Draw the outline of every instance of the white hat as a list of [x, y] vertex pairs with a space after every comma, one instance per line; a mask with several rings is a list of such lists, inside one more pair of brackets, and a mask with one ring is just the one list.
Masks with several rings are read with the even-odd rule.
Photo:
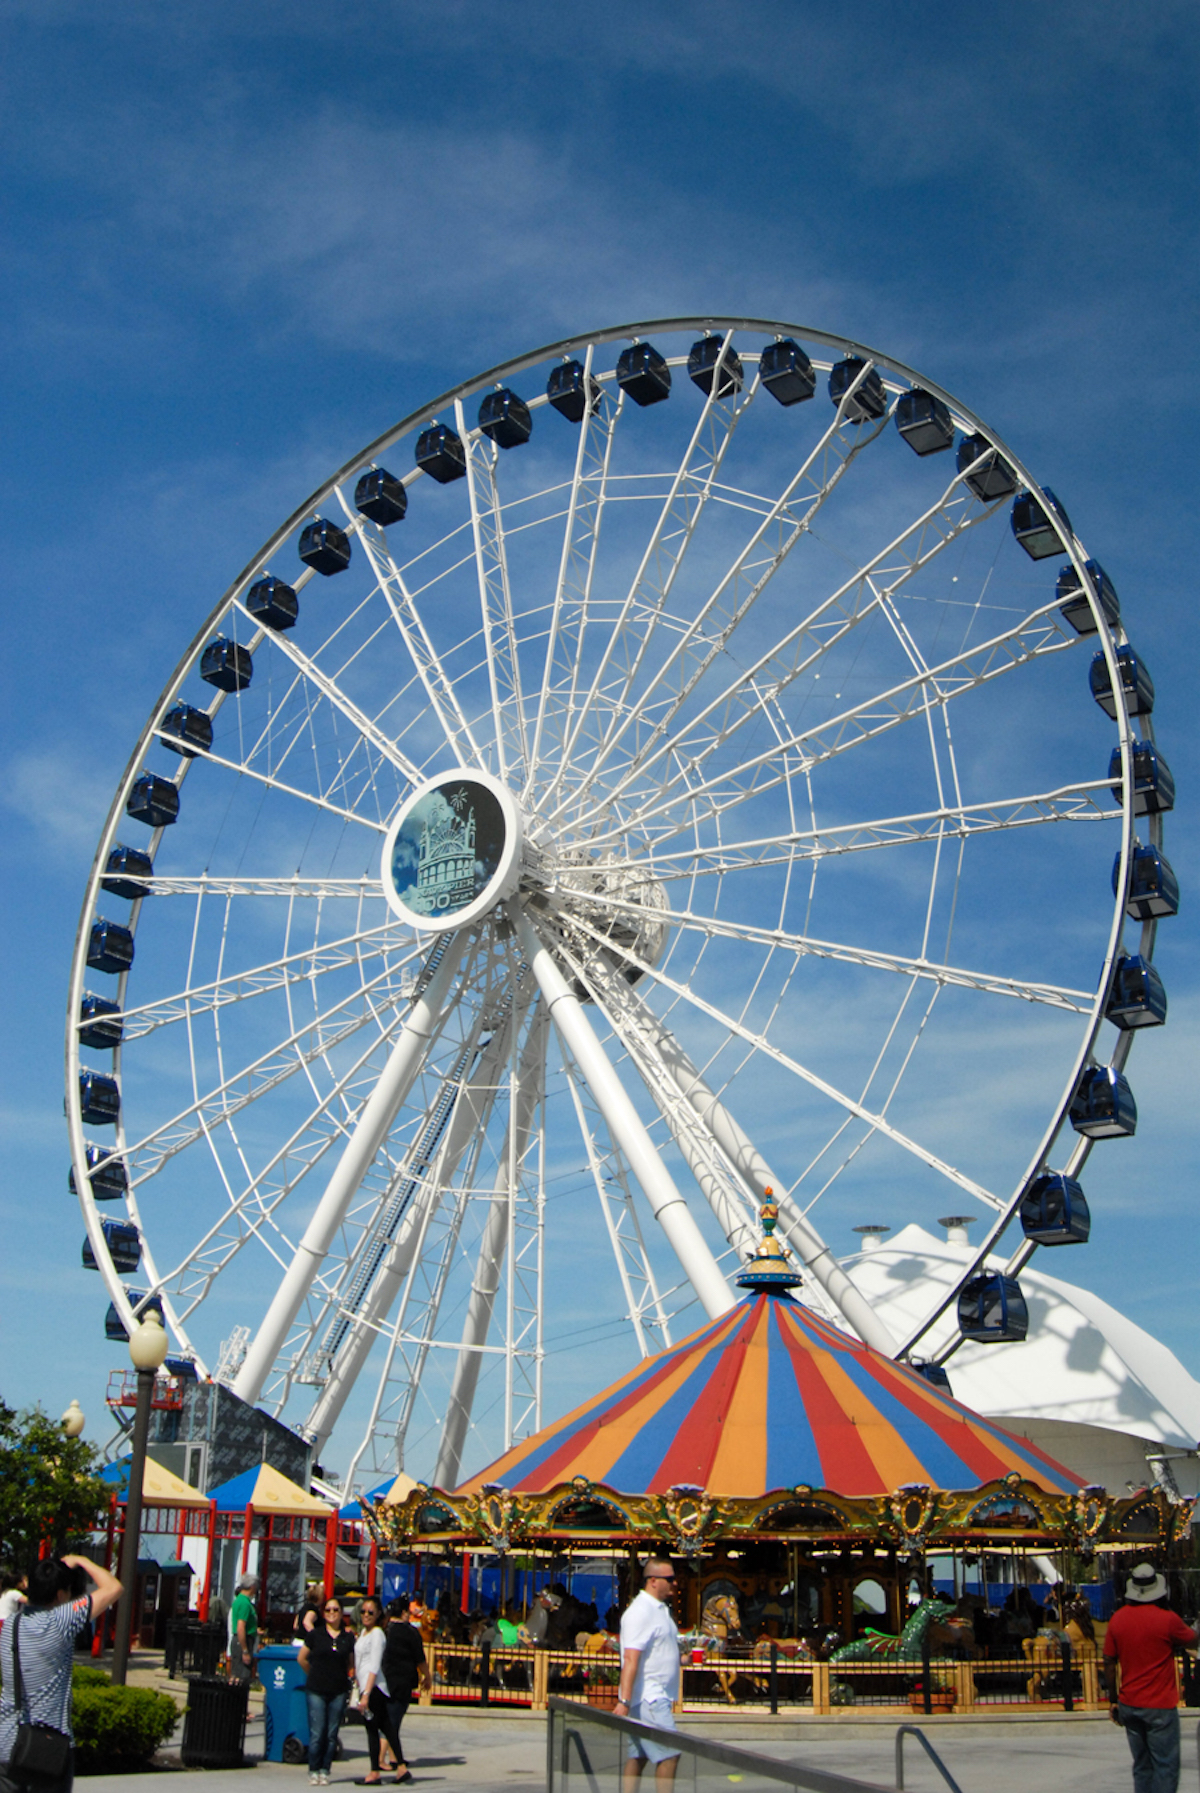
[[1153, 1603], [1165, 1597], [1167, 1593], [1166, 1581], [1151, 1563], [1142, 1563], [1135, 1567], [1126, 1582], [1126, 1599], [1131, 1602], [1140, 1603]]

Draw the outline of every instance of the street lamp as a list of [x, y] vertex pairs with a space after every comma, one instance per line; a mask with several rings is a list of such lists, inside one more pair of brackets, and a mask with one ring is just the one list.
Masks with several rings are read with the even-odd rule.
[[169, 1347], [168, 1339], [157, 1312], [150, 1310], [131, 1336], [129, 1342], [130, 1356], [137, 1371], [137, 1391], [130, 1472], [119, 1572], [122, 1590], [118, 1606], [111, 1675], [112, 1684], [125, 1685], [136, 1590], [136, 1576], [149, 1422], [155, 1377], [166, 1357]]
[[61, 1429], [68, 1439], [73, 1440], [81, 1436], [85, 1426], [85, 1416], [80, 1407], [78, 1401], [73, 1399], [62, 1416], [60, 1422]]

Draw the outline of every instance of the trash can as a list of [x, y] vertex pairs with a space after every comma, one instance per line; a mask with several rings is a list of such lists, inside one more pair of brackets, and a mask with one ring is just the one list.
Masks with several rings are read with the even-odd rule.
[[243, 1762], [248, 1696], [248, 1684], [198, 1677], [189, 1681], [181, 1755], [183, 1767], [220, 1769], [241, 1767]]
[[272, 1645], [259, 1650], [257, 1658], [257, 1673], [264, 1690], [264, 1760], [284, 1762], [284, 1747], [289, 1737], [294, 1737], [306, 1751], [309, 1741], [305, 1673], [298, 1661], [298, 1645]]

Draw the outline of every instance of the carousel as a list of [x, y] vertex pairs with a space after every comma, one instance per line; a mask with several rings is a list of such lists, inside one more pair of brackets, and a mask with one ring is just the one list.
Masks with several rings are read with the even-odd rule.
[[1015, 1583], [1029, 1580], [1028, 1561], [1050, 1558], [1064, 1582], [1106, 1552], [1170, 1563], [1188, 1539], [1193, 1503], [1148, 1486], [1120, 1499], [1082, 1480], [1025, 1439], [970, 1411], [908, 1364], [893, 1361], [821, 1319], [792, 1297], [800, 1279], [774, 1232], [777, 1212], [769, 1202], [762, 1212], [763, 1236], [739, 1283], [746, 1296], [733, 1310], [637, 1368], [452, 1491], [422, 1484], [387, 1509], [364, 1502], [364, 1516], [383, 1551], [423, 1563], [483, 1555], [543, 1566], [561, 1589], [574, 1559], [613, 1558], [622, 1604], [640, 1587], [639, 1561], [651, 1552], [671, 1555], [681, 1567], [676, 1616], [682, 1632], [736, 1627], [747, 1644], [820, 1638], [843, 1649], [861, 1641], [863, 1611], [872, 1615], [872, 1636], [903, 1638], [916, 1608], [934, 1617], [932, 1564], [1003, 1557]]

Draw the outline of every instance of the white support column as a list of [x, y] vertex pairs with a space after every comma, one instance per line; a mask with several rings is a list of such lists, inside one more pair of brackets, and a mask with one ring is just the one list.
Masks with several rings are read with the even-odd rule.
[[[433, 1479], [436, 1485], [445, 1489], [456, 1485], [482, 1363], [482, 1348], [487, 1343], [509, 1232], [510, 1190], [506, 1179], [493, 1193], [482, 1237]], [[517, 1111], [502, 1149], [501, 1160], [506, 1167], [514, 1144], [517, 1164], [522, 1161], [536, 1106], [543, 1092], [537, 1070], [545, 1051], [546, 1010], [542, 1006], [535, 1015], [526, 1038], [519, 1065]]]
[[660, 1159], [659, 1153], [584, 1013], [582, 1006], [548, 949], [540, 941], [523, 909], [516, 920], [522, 949], [536, 977], [552, 1019], [589, 1086], [615, 1142], [619, 1145], [707, 1315], [714, 1319], [729, 1311], [737, 1301], [676, 1185]]
[[785, 1187], [729, 1111], [711, 1091], [671, 1033], [644, 1008], [655, 1030], [658, 1048], [679, 1089], [703, 1121], [738, 1174], [761, 1202], [770, 1187], [780, 1209], [783, 1232], [805, 1265], [851, 1327], [866, 1344], [889, 1356], [896, 1355], [897, 1343], [864, 1296], [834, 1258], [828, 1246], [785, 1193]]
[[264, 1383], [365, 1174], [374, 1159], [418, 1073], [429, 1045], [438, 1028], [466, 941], [462, 932], [452, 937], [426, 990], [414, 1003], [375, 1086], [364, 1105], [324, 1193], [274, 1297], [233, 1386], [233, 1392], [251, 1405], [258, 1400]]

